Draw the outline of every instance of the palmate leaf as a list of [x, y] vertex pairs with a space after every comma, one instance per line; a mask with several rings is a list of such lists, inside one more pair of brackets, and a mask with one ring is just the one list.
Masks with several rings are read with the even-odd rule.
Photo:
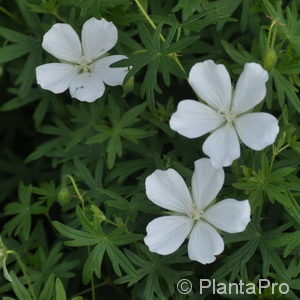
[[52, 274], [62, 279], [66, 278], [70, 278], [74, 276], [74, 271], [73, 273], [74, 268], [78, 265], [79, 261], [77, 260], [66, 259], [62, 259], [63, 253], [61, 252], [62, 248], [60, 243], [54, 246], [48, 254], [44, 249], [40, 248], [37, 251], [35, 255], [39, 263], [35, 269], [30, 272], [31, 278], [35, 281], [34, 286], [37, 291], [44, 286], [47, 279]]
[[3, 47], [0, 50], [0, 63], [5, 63], [23, 56], [29, 54], [24, 65], [22, 70], [16, 80], [16, 84], [20, 86], [18, 93], [21, 97], [25, 95], [29, 92], [34, 80], [35, 76], [35, 69], [37, 65], [41, 64], [42, 60], [41, 48], [40, 45], [39, 40], [31, 36], [27, 36], [7, 28], [0, 27], [0, 34], [8, 41], [14, 43]]
[[146, 104], [144, 103], [130, 109], [121, 116], [121, 112], [115, 102], [111, 99], [109, 103], [109, 108], [108, 117], [112, 126], [104, 125], [99, 125], [95, 127], [96, 130], [100, 132], [100, 133], [93, 136], [87, 140], [87, 144], [103, 143], [108, 140], [106, 149], [107, 157], [107, 163], [110, 170], [113, 167], [117, 156], [121, 157], [123, 152], [123, 138], [133, 143], [138, 143], [138, 140], [144, 138], [149, 137], [155, 134], [156, 132], [152, 130], [151, 131], [139, 128], [128, 128], [131, 127], [140, 121], [138, 117], [142, 114], [146, 107]]
[[274, 83], [277, 91], [278, 99], [279, 103], [282, 108], [285, 103], [285, 98], [287, 98], [291, 104], [297, 111], [299, 114], [300, 112], [300, 101], [297, 95], [298, 89], [283, 75], [275, 69], [274, 68], [271, 72], [271, 76], [272, 75], [274, 79]]
[[182, 78], [187, 77], [174, 58], [177, 56], [177, 53], [185, 49], [200, 38], [197, 36], [192, 36], [186, 37], [174, 42], [173, 41], [177, 28], [175, 27], [170, 28], [166, 40], [162, 36], [162, 25], [158, 26], [153, 35], [150, 32], [146, 26], [142, 23], [139, 27], [139, 35], [143, 43], [145, 48], [129, 56], [129, 59], [122, 63], [114, 64], [121, 66], [132, 66], [125, 78], [125, 81], [135, 74], [141, 69], [147, 65], [147, 68], [141, 88], [141, 95], [142, 97], [146, 96], [148, 103], [153, 110], [155, 105], [154, 100], [155, 92], [162, 93], [161, 89], [157, 82], [159, 73], [163, 75], [164, 82], [168, 87], [170, 84], [169, 74], [173, 74]]
[[90, 281], [93, 273], [100, 278], [101, 276], [101, 268], [103, 256], [106, 252], [107, 253], [114, 271], [118, 276], [122, 275], [121, 269], [127, 273], [132, 275], [135, 274], [135, 270], [133, 266], [119, 247], [123, 245], [129, 244], [140, 239], [142, 237], [137, 234], [124, 233], [124, 231], [120, 229], [116, 229], [109, 233], [104, 233], [99, 226], [94, 226], [81, 209], [77, 206], [77, 216], [84, 231], [69, 227], [57, 221], [53, 222], [54, 227], [58, 230], [60, 234], [70, 239], [71, 240], [65, 242], [66, 245], [73, 247], [94, 246], [88, 254], [88, 258], [85, 262], [83, 269], [83, 283], [86, 284]]
[[131, 286], [142, 280], [144, 288], [140, 296], [141, 298], [150, 299], [167, 299], [169, 294], [170, 295], [174, 294], [174, 289], [178, 280], [187, 276], [191, 275], [192, 272], [188, 271], [177, 270], [171, 267], [171, 264], [184, 264], [189, 260], [185, 257], [183, 257], [184, 251], [180, 250], [173, 254], [166, 256], [160, 256], [154, 253], [150, 253], [144, 245], [138, 244], [138, 249], [139, 253], [138, 255], [129, 250], [125, 250], [126, 254], [130, 260], [136, 267], [136, 274], [128, 274], [116, 280], [117, 283], [126, 283]]
[[38, 297], [38, 300], [65, 300], [69, 299], [74, 300], [82, 300], [84, 299], [80, 296], [74, 297], [71, 298], [67, 297], [66, 291], [62, 281], [58, 276], [57, 278], [53, 275], [55, 274], [51, 274], [48, 279], [46, 283]]
[[22, 182], [19, 185], [19, 202], [12, 202], [8, 203], [5, 207], [5, 212], [4, 210], [5, 215], [16, 215], [10, 219], [4, 226], [3, 230], [3, 234], [15, 235], [19, 235], [26, 240], [28, 240], [31, 228], [31, 216], [34, 215], [44, 214], [48, 212], [48, 208], [42, 205], [43, 204], [40, 200], [32, 204], [30, 202], [32, 191], [32, 186], [25, 186]]
[[299, 230], [297, 231], [288, 233], [282, 233], [276, 237], [272, 237], [274, 238], [268, 240], [267, 243], [268, 247], [272, 247], [277, 248], [286, 247], [283, 254], [285, 258], [286, 257], [291, 254], [294, 250], [298, 252], [296, 248], [300, 246], [300, 232]]

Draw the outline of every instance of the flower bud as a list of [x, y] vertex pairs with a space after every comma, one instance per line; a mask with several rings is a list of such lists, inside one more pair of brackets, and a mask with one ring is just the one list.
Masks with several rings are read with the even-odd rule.
[[62, 185], [62, 186], [58, 193], [57, 198], [59, 204], [63, 207], [70, 203], [71, 195], [66, 185]]
[[134, 78], [133, 76], [129, 78], [126, 82], [127, 83], [124, 83], [122, 87], [123, 91], [123, 95], [125, 96], [131, 92], [133, 90], [134, 86]]
[[264, 60], [264, 68], [268, 71], [272, 69], [276, 64], [277, 60], [277, 54], [275, 50], [273, 49], [268, 49], [265, 55]]
[[101, 223], [104, 221], [105, 221], [106, 218], [103, 212], [95, 205], [91, 205], [90, 209], [93, 214], [93, 218], [97, 220]]

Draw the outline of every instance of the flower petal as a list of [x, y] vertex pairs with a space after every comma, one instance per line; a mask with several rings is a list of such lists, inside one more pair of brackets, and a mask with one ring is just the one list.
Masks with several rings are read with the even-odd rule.
[[170, 254], [176, 251], [182, 244], [190, 232], [192, 228], [193, 224], [193, 220], [187, 217], [183, 216], [164, 216], [155, 219], [149, 223], [146, 229], [147, 233], [146, 237], [144, 239], [145, 244], [148, 246], [150, 251], [153, 252], [164, 255]]
[[203, 264], [206, 264], [214, 262], [216, 258], [215, 256], [220, 254], [224, 249], [224, 243], [222, 238], [218, 232], [209, 224], [203, 221], [198, 221], [192, 230], [188, 245], [188, 254], [190, 259], [197, 261]]
[[261, 112], [251, 113], [243, 115], [236, 119], [236, 129], [239, 136], [242, 141], [246, 145], [250, 148], [256, 150], [261, 150], [270, 145], [273, 144], [279, 132], [278, 120], [270, 114]]
[[206, 105], [194, 100], [184, 100], [179, 102], [178, 107], [176, 112], [172, 114], [170, 121], [170, 127], [175, 131], [186, 137], [191, 138], [196, 138], [201, 136], [217, 128], [222, 125], [225, 121], [225, 119], [213, 109]]
[[216, 168], [212, 165], [210, 159], [205, 158], [195, 161], [195, 169], [192, 178], [192, 190], [193, 198], [196, 203], [198, 209], [203, 210], [213, 201], [221, 189], [224, 183], [224, 170], [221, 168]]
[[81, 48], [81, 44], [78, 36], [74, 29], [68, 24], [56, 23], [58, 24], [53, 25], [49, 31], [44, 35], [43, 39], [42, 46], [47, 52], [51, 54], [55, 57], [69, 62], [78, 62], [82, 54]]
[[219, 168], [223, 166], [227, 166], [231, 165], [234, 160], [240, 157], [240, 147], [238, 137], [236, 132], [234, 128], [231, 124], [227, 123], [227, 124], [218, 129], [209, 136], [205, 141], [202, 148], [204, 153], [210, 157], [213, 166]]
[[36, 67], [36, 73], [37, 83], [44, 89], [49, 90], [55, 93], [61, 93], [68, 89], [69, 85], [71, 81], [76, 75], [76, 67], [70, 64], [56, 63], [49, 63], [51, 64], [46, 64]]
[[226, 199], [219, 202], [211, 207], [204, 213], [203, 218], [211, 224], [219, 229], [229, 233], [236, 233], [244, 231], [250, 221], [251, 208], [248, 200], [240, 201], [232, 199]]
[[123, 55], [112, 55], [114, 56], [109, 56], [99, 59], [95, 64], [95, 70], [99, 76], [100, 79], [106, 84], [112, 86], [122, 85], [123, 82], [126, 75], [128, 71], [128, 67], [110, 67], [110, 65], [118, 61], [123, 60], [129, 58]]
[[82, 41], [83, 55], [92, 60], [98, 58], [115, 46], [118, 38], [118, 34], [117, 29], [113, 23], [109, 22], [104, 19], [99, 20], [93, 17], [86, 21], [83, 26], [81, 35]]
[[81, 101], [89, 102], [93, 102], [102, 96], [105, 90], [105, 88], [104, 83], [100, 80], [99, 79], [96, 72], [82, 72], [84, 73], [77, 74], [71, 82], [69, 88], [71, 96]]
[[161, 207], [167, 209], [171, 211], [179, 212], [187, 214], [191, 212], [192, 206], [192, 201], [190, 193], [182, 177], [173, 169], [169, 169], [167, 170], [157, 170], [147, 177], [145, 182], [146, 188], [146, 192], [147, 196], [152, 202]]
[[231, 93], [232, 89], [230, 77], [224, 65], [220, 64], [216, 64], [211, 60], [207, 60], [201, 63], [197, 63], [192, 67], [190, 71], [188, 80], [193, 89], [198, 96], [208, 104], [218, 110], [225, 112], [229, 111], [231, 103]]
[[244, 69], [238, 80], [234, 94], [233, 98], [232, 107], [232, 113], [238, 114], [246, 112], [254, 107], [263, 100], [266, 94], [266, 82], [268, 79], [268, 74], [259, 64], [255, 63], [248, 63], [244, 65]]

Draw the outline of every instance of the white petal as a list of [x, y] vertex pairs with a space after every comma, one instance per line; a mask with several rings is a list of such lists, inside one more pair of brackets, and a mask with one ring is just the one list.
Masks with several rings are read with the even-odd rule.
[[236, 233], [244, 231], [250, 221], [251, 208], [248, 200], [240, 201], [232, 199], [226, 199], [219, 202], [211, 207], [204, 213], [203, 218], [211, 224], [219, 229], [229, 233]]
[[234, 94], [233, 98], [232, 109], [232, 113], [239, 114], [245, 112], [251, 109], [255, 106], [262, 101], [266, 94], [266, 82], [268, 79], [268, 74], [259, 64], [255, 63], [248, 63], [244, 65], [244, 69], [238, 80]]
[[214, 262], [216, 258], [215, 256], [220, 254], [224, 249], [224, 243], [222, 238], [218, 232], [209, 224], [203, 221], [198, 221], [192, 230], [188, 245], [188, 254], [190, 259], [195, 260], [203, 264], [206, 264]]
[[192, 219], [184, 216], [164, 216], [155, 219], [148, 224], [146, 229], [147, 233], [146, 237], [144, 239], [145, 244], [148, 246], [150, 251], [153, 252], [164, 255], [170, 254], [176, 251], [182, 244], [190, 232], [194, 223]]
[[225, 121], [225, 119], [213, 109], [206, 105], [194, 100], [184, 100], [179, 102], [178, 107], [176, 112], [172, 114], [170, 121], [170, 127], [175, 131], [186, 137], [191, 138], [196, 138], [201, 136], [217, 128], [222, 125]]
[[195, 169], [192, 178], [192, 190], [193, 198], [196, 203], [197, 207], [201, 210], [205, 209], [215, 198], [221, 189], [223, 185], [224, 181], [224, 170], [221, 168], [216, 168], [212, 165], [210, 159], [205, 158], [195, 161]]
[[82, 54], [81, 48], [81, 44], [79, 38], [77, 34], [74, 30], [69, 24], [64, 24], [58, 23], [53, 25], [49, 31], [44, 35], [43, 39], [42, 46], [47, 52], [51, 54], [57, 58], [70, 62], [78, 62]]
[[182, 177], [173, 169], [169, 169], [167, 170], [157, 170], [147, 177], [145, 183], [147, 196], [152, 202], [161, 207], [172, 211], [184, 213], [190, 213], [192, 208], [192, 201], [190, 193]]
[[112, 55], [114, 56], [109, 56], [99, 59], [95, 64], [95, 70], [99, 76], [100, 79], [106, 84], [112, 86], [122, 85], [123, 82], [126, 75], [128, 71], [128, 67], [110, 67], [110, 65], [118, 61], [125, 59], [129, 58], [128, 57], [121, 55]]
[[105, 90], [105, 88], [104, 84], [98, 77], [96, 72], [83, 72], [81, 73], [76, 75], [76, 76], [71, 82], [69, 88], [71, 96], [81, 101], [89, 102], [93, 102], [102, 96]]
[[99, 20], [93, 17], [86, 21], [83, 26], [81, 35], [82, 41], [83, 55], [92, 60], [98, 58], [105, 53], [115, 46], [118, 38], [118, 34], [117, 29], [113, 23], [109, 22], [104, 19]]
[[230, 166], [234, 160], [240, 157], [240, 147], [238, 137], [236, 132], [234, 128], [231, 124], [227, 123], [227, 124], [218, 129], [209, 136], [205, 141], [202, 148], [204, 153], [210, 157], [212, 163], [215, 167], [219, 168], [223, 166]]
[[197, 95], [208, 104], [218, 110], [225, 112], [229, 111], [231, 103], [231, 95], [232, 89], [230, 77], [224, 65], [220, 64], [216, 64], [211, 60], [207, 60], [201, 63], [197, 63], [191, 68], [188, 79], [189, 83], [192, 87]]
[[246, 145], [250, 148], [256, 150], [261, 150], [270, 145], [273, 144], [279, 132], [278, 120], [270, 114], [261, 112], [251, 113], [243, 115], [236, 119], [236, 129], [239, 136], [242, 141]]
[[44, 89], [49, 90], [55, 93], [61, 93], [68, 89], [69, 85], [71, 81], [76, 75], [76, 67], [70, 64], [56, 63], [49, 63], [51, 64], [46, 64], [36, 67], [36, 73], [37, 83]]

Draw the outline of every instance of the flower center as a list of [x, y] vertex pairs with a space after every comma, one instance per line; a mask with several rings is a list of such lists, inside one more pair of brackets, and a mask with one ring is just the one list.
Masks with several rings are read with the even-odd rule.
[[80, 72], [91, 72], [91, 64], [93, 61], [88, 58], [84, 56], [83, 55], [80, 59], [79, 65], [80, 69]]
[[190, 216], [194, 221], [197, 221], [201, 219], [203, 214], [203, 212], [198, 210], [194, 209]]
[[231, 112], [225, 112], [219, 111], [219, 114], [225, 118], [227, 122], [227, 123], [231, 124], [235, 122], [234, 121], [236, 117], [236, 115], [230, 111]]

